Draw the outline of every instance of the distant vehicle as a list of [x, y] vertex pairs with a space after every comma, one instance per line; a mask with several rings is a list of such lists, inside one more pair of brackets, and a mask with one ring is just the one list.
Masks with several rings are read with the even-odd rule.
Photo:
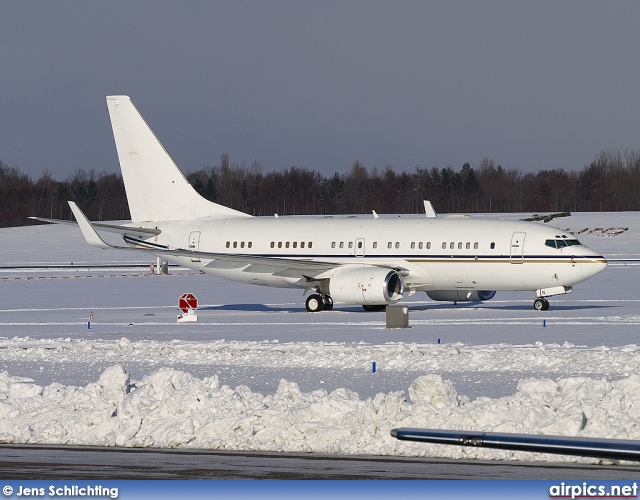
[[[108, 96], [107, 102], [131, 215], [132, 223], [121, 226], [90, 222], [74, 202], [69, 203], [87, 242], [96, 247], [145, 251], [183, 266], [226, 279], [271, 287], [296, 288], [311, 293], [306, 300], [306, 311], [313, 312], [332, 309], [334, 300], [342, 303], [362, 305], [366, 311], [379, 310], [417, 292], [425, 292], [433, 300], [458, 302], [490, 300], [497, 291], [535, 291], [534, 309], [549, 309], [547, 297], [571, 292], [573, 286], [603, 271], [608, 264], [604, 258], [564, 231], [535, 222], [476, 219], [465, 216], [437, 217], [429, 202], [425, 202], [426, 217], [404, 216], [357, 216], [255, 217], [206, 200], [194, 190], [136, 108], [128, 96]], [[106, 243], [96, 230], [119, 232], [128, 246], [117, 246]], [[42, 221], [59, 223], [64, 221], [37, 218]]]

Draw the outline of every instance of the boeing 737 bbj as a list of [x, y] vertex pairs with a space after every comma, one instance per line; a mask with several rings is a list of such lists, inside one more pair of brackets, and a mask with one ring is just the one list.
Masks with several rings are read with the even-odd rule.
[[[547, 297], [571, 292], [574, 285], [606, 269], [607, 261], [567, 232], [535, 222], [476, 219], [469, 217], [436, 217], [429, 203], [425, 201], [426, 217], [366, 217], [255, 217], [206, 200], [195, 191], [127, 96], [108, 96], [107, 102], [132, 220], [131, 224], [119, 225], [90, 222], [74, 202], [69, 203], [87, 242], [96, 247], [145, 251], [185, 267], [230, 280], [274, 287], [297, 288], [311, 293], [305, 301], [308, 312], [333, 309], [333, 301], [362, 305], [365, 310], [379, 310], [419, 291], [426, 292], [430, 299], [448, 301], [482, 301], [491, 299], [497, 291], [536, 291], [534, 309], [545, 310], [550, 306]], [[99, 236], [97, 230], [121, 233], [126, 246], [112, 245]], [[38, 218], [47, 222], [63, 221]]]

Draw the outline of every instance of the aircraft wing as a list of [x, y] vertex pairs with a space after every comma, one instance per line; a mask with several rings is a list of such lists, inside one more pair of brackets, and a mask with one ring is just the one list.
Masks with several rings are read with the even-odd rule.
[[[216, 253], [181, 249], [169, 249], [157, 247], [152, 243], [134, 240], [125, 236], [125, 240], [137, 246], [120, 246], [107, 243], [97, 232], [94, 226], [101, 227], [97, 224], [92, 224], [80, 209], [75, 202], [69, 201], [70, 207], [85, 238], [90, 245], [105, 249], [116, 249], [134, 251], [144, 251], [157, 256], [178, 257], [188, 257], [192, 259], [215, 259], [207, 266], [214, 267], [235, 268], [239, 267], [250, 266], [249, 271], [257, 272], [272, 273], [282, 276], [295, 277], [314, 277], [344, 264], [335, 262], [311, 260], [298, 258], [292, 259], [277, 257], [260, 256], [241, 254]], [[123, 226], [113, 226], [123, 228], [120, 232], [130, 234], [135, 233], [136, 229]], [[148, 236], [148, 232], [143, 235]]]
[[[93, 222], [92, 225], [99, 228], [104, 231], [122, 234], [134, 234], [140, 236], [158, 235], [162, 232], [157, 229], [146, 228], [125, 226], [125, 225], [108, 224], [97, 222]], [[30, 219], [49, 223], [78, 226], [78, 222], [65, 220], [36, 217], [27, 217]]]
[[442, 444], [535, 452], [592, 457], [619, 460], [625, 460], [640, 461], [640, 440], [623, 440], [598, 438], [555, 436], [532, 434], [522, 434], [487, 432], [452, 430], [419, 429], [413, 428], [398, 428], [391, 430], [391, 435], [399, 440], [403, 440]]

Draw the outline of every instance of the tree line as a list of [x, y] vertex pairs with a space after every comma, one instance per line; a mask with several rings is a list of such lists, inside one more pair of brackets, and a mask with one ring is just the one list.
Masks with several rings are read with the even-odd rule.
[[[222, 154], [219, 164], [186, 174], [187, 179], [200, 194], [212, 201], [254, 215], [360, 214], [372, 212], [414, 214], [424, 212], [423, 200], [430, 200], [438, 213], [462, 212], [467, 213], [618, 211], [640, 210], [640, 152], [632, 151], [602, 152], [587, 166], [580, 171], [567, 171], [563, 169], [542, 170], [535, 173], [523, 173], [516, 169], [506, 169], [486, 157], [474, 168], [467, 162], [458, 170], [451, 166], [424, 168], [417, 166], [413, 172], [396, 172], [390, 167], [368, 169], [356, 160], [348, 172], [325, 176], [316, 171], [293, 166], [281, 171], [263, 173], [260, 163], [254, 162], [250, 167], [231, 163], [228, 155]], [[122, 176], [118, 174], [79, 170], [64, 181], [55, 181], [47, 170], [35, 181], [15, 167], [9, 167], [0, 161], [0, 227], [27, 225], [33, 222], [26, 217], [33, 216], [72, 220], [67, 200], [75, 201], [91, 220], [125, 220], [130, 218]]]

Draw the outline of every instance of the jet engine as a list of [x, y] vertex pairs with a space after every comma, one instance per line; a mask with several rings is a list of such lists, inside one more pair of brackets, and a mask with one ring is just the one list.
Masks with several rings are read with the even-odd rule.
[[484, 301], [492, 299], [496, 293], [495, 291], [458, 290], [447, 290], [443, 291], [439, 290], [440, 291], [428, 291], [427, 294], [432, 300], [439, 301], [463, 302], [470, 301]]
[[321, 290], [331, 296], [334, 300], [345, 303], [363, 305], [382, 305], [394, 303], [401, 299], [404, 291], [404, 283], [402, 277], [395, 271], [374, 266], [364, 266], [360, 267], [344, 267], [335, 271], [329, 281], [328, 290]]

